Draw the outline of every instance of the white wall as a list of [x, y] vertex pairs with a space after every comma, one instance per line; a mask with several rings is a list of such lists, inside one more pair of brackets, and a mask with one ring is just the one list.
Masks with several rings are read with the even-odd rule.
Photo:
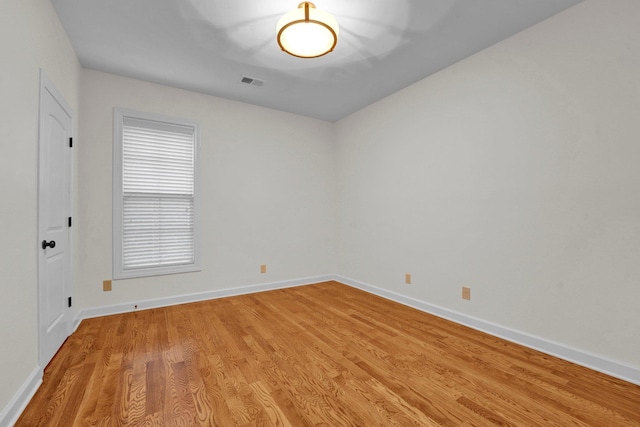
[[[82, 121], [80, 125], [78, 143], [78, 220], [79, 249], [76, 265], [76, 299], [80, 309], [146, 300], [327, 274], [333, 271], [335, 177], [332, 172], [334, 167], [333, 126], [329, 123], [187, 91], [84, 69], [82, 76], [81, 95]], [[114, 106], [199, 121], [201, 125], [202, 231], [202, 272], [114, 281], [112, 292], [102, 292], [102, 280], [112, 278], [112, 129]], [[267, 263], [267, 274], [259, 274], [259, 265]]]
[[[339, 274], [382, 288], [520, 331], [640, 367], [640, 56], [640, 2], [633, 0], [587, 0], [573, 8], [407, 88], [337, 123], [339, 202]], [[472, 288], [472, 301], [460, 299], [463, 284]], [[413, 273], [413, 285], [404, 285], [404, 272]]]
[[2, 149], [0, 164], [0, 233], [2, 239], [0, 246], [0, 278], [2, 289], [0, 300], [0, 340], [6, 350], [0, 351], [0, 413], [37, 366], [37, 181], [39, 94], [39, 69], [42, 67], [77, 114], [78, 110], [79, 63], [49, 1], [35, 0], [1, 0], [0, 5], [0, 137]]

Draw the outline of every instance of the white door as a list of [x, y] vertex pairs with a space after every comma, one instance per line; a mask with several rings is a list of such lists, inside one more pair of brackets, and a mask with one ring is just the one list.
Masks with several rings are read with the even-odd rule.
[[72, 157], [70, 143], [72, 136], [72, 111], [44, 73], [41, 71], [39, 140], [38, 217], [38, 271], [39, 362], [41, 367], [45, 367], [71, 332], [72, 324], [70, 305], [71, 299], [71, 259], [70, 255], [71, 177]]

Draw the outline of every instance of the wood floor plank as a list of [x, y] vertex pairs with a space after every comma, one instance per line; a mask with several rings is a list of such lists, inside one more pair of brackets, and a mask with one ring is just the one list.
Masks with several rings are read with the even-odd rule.
[[325, 283], [85, 320], [63, 346], [45, 370], [44, 381], [15, 426], [25, 426], [407, 426], [640, 426], [640, 387], [334, 282]]

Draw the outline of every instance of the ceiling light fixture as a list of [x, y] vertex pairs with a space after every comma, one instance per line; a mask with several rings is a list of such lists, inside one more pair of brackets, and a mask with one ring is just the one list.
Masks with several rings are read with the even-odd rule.
[[330, 14], [317, 9], [312, 2], [303, 2], [298, 5], [298, 8], [283, 15], [277, 23], [277, 41], [282, 50], [291, 55], [303, 58], [314, 58], [322, 56], [332, 51], [337, 44], [339, 28], [336, 19]]

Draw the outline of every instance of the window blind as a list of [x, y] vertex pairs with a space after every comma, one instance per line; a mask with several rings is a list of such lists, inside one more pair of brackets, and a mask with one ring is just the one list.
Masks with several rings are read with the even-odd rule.
[[194, 217], [195, 181], [195, 131], [193, 127], [177, 125], [129, 117], [124, 117], [122, 129], [122, 266], [124, 270], [195, 263], [195, 221]]

